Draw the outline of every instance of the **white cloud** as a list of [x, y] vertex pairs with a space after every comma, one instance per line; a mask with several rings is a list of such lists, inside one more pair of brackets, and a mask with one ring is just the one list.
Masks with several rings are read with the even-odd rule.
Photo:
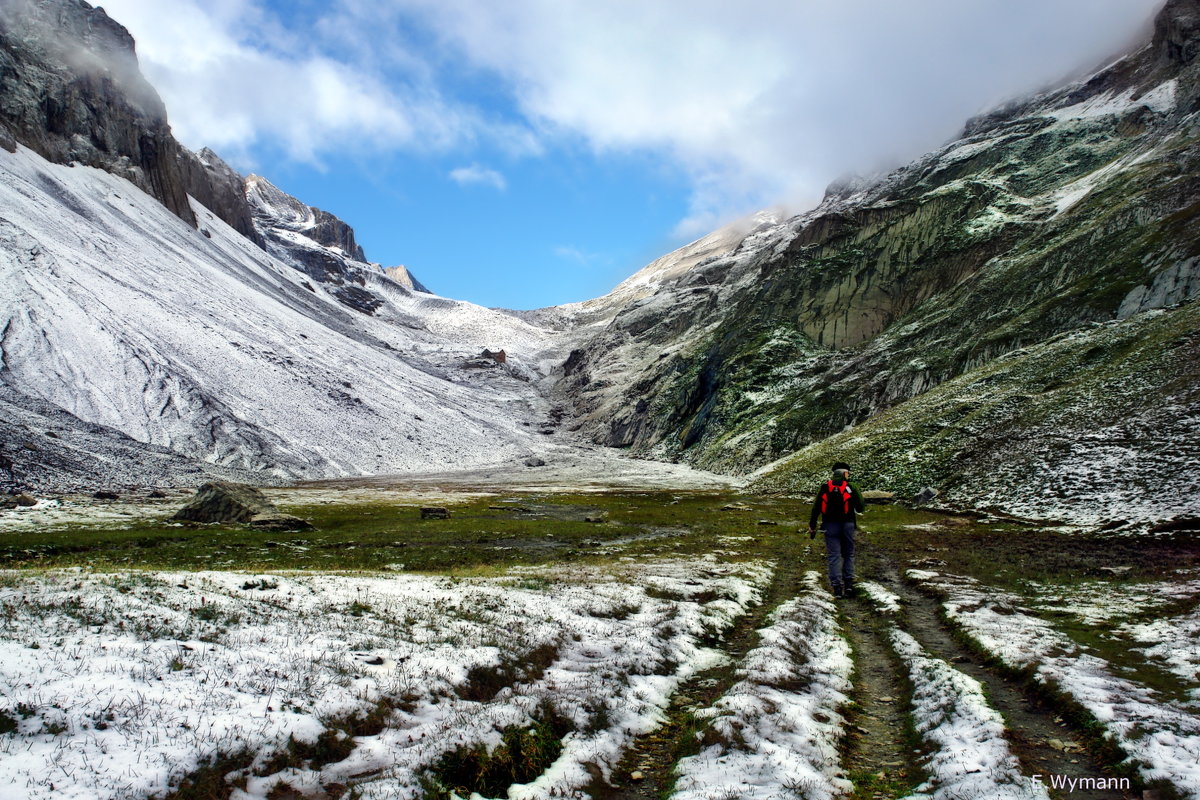
[[599, 254], [587, 252], [577, 247], [566, 245], [553, 247], [553, 254], [561, 259], [574, 262], [583, 267], [591, 266], [602, 260], [607, 260], [605, 257]]
[[106, 10], [134, 34], [143, 71], [165, 99], [173, 129], [182, 141], [193, 147], [208, 146], [237, 159], [256, 145], [267, 144], [282, 148], [292, 159], [314, 162], [331, 150], [447, 147], [472, 138], [478, 123], [473, 112], [466, 106], [445, 101], [433, 86], [425, 82], [395, 83], [360, 66], [316, 51], [250, 0], [221, 0], [203, 5], [193, 0], [173, 0], [167, 13], [160, 0], [105, 0]]
[[507, 186], [506, 180], [502, 174], [495, 170], [487, 168], [476, 163], [465, 167], [461, 167], [451, 170], [448, 176], [457, 183], [461, 185], [489, 185], [500, 191], [504, 191]]
[[[606, 2], [547, 0], [382, 0], [371, 4], [423, 18], [452, 52], [504, 79], [523, 112], [546, 136], [581, 135], [597, 151], [652, 149], [687, 170], [694, 184], [690, 215], [679, 231], [701, 234], [723, 219], [775, 201], [801, 205], [818, 200], [827, 181], [849, 171], [867, 172], [914, 157], [951, 136], [969, 116], [1013, 94], [1030, 91], [1127, 46], [1161, 0], [911, 0], [758, 0], [736, 4], [718, 0], [610, 0]], [[363, 0], [343, 0], [345, 13], [352, 15]]]
[[[829, 181], [848, 172], [870, 172], [914, 157], [951, 136], [969, 116], [1009, 96], [1030, 91], [1125, 48], [1162, 0], [754, 0], [737, 4], [721, 0], [331, 0], [311, 26], [285, 25], [253, 0], [174, 0], [165, 14], [161, 0], [106, 0], [105, 5], [136, 36], [147, 75], [165, 97], [174, 125], [185, 142], [229, 152], [270, 141], [297, 159], [316, 160], [329, 149], [463, 149], [484, 143], [512, 154], [538, 154], [545, 143], [582, 141], [595, 152], [651, 152], [690, 178], [690, 209], [676, 233], [697, 236], [738, 215], [778, 202], [794, 208], [816, 202]], [[503, 187], [503, 176], [473, 164], [451, 178]]]

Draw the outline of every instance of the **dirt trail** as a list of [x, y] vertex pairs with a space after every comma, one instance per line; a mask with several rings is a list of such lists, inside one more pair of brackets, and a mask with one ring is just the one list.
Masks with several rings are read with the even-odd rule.
[[901, 668], [887, 641], [884, 625], [866, 599], [840, 600], [844, 628], [853, 646], [855, 665], [855, 683], [853, 695], [859, 709], [851, 717], [843, 760], [847, 775], [856, 784], [852, 798], [895, 797], [905, 795], [923, 778], [916, 763], [908, 723], [908, 688], [902, 676]]
[[[954, 638], [939, 613], [937, 601], [917, 591], [900, 580], [894, 564], [876, 562], [874, 577], [900, 596], [905, 604], [904, 627], [933, 656], [943, 659], [984, 686], [991, 704], [1005, 719], [1010, 747], [1021, 763], [1023, 772], [1028, 775], [1040, 774], [1047, 783], [1051, 774], [1076, 779], [1101, 779], [1118, 777], [1082, 745], [1083, 737], [1064, 721], [1049, 703], [1018, 683], [985, 666], [981, 658]], [[1071, 800], [1121, 800], [1138, 796], [1115, 790], [1086, 789], [1078, 786], [1070, 795]], [[1067, 749], [1051, 744], [1052, 741], [1067, 745]]]
[[[764, 626], [767, 615], [785, 601], [798, 595], [802, 589], [802, 575], [817, 563], [812, 545], [789, 535], [778, 538], [767, 557], [776, 561], [777, 567], [771, 582], [764, 590], [762, 603], [735, 624], [722, 649], [731, 659], [730, 663], [698, 674], [681, 686], [666, 711], [666, 722], [650, 734], [638, 738], [614, 771], [611, 785], [597, 778], [586, 792], [595, 800], [662, 800], [674, 784], [673, 767], [682, 758], [699, 750], [694, 734], [698, 729], [691, 716], [694, 710], [708, 707], [725, 694], [736, 681], [735, 672], [744, 655], [758, 643], [757, 631]], [[640, 773], [640, 779], [633, 778], [634, 773]]]

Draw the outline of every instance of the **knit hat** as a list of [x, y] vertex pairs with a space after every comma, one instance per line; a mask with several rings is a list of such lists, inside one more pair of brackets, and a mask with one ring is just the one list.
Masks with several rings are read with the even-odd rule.
[[850, 465], [847, 463], [839, 461], [834, 463], [831, 468], [833, 471], [842, 470], [850, 471]]

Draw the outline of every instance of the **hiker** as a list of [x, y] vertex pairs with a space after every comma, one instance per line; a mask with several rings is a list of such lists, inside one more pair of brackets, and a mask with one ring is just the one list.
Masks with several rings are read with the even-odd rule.
[[848, 463], [838, 462], [832, 465], [832, 477], [819, 488], [811, 513], [809, 529], [810, 539], [815, 537], [818, 517], [822, 518], [821, 527], [824, 533], [827, 555], [829, 579], [834, 596], [840, 598], [852, 596], [854, 587], [854, 558], [856, 521], [855, 514], [864, 510], [861, 492], [849, 482], [850, 469]]

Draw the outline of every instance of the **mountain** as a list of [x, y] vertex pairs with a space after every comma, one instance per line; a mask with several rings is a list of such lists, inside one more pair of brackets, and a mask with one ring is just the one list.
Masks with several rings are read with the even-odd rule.
[[546, 449], [597, 446], [747, 477], [759, 491], [806, 495], [834, 458], [851, 460], [863, 484], [909, 494], [933, 486], [946, 504], [1101, 527], [1198, 524], [1200, 472], [1200, 0], [1169, 0], [1146, 44], [1082, 80], [1004, 105], [968, 122], [956, 139], [888, 175], [835, 183], [817, 208], [792, 218], [764, 212], [660, 258], [599, 299], [535, 311], [489, 309], [432, 295], [407, 269], [370, 263], [347, 223], [286, 194], [261, 176], [241, 176], [209, 150], [191, 153], [172, 138], [160, 100], [138, 72], [133, 42], [123, 28], [81, 0], [1, 0], [0, 10], [0, 350], [0, 482], [56, 487], [138, 482], [183, 483], [211, 473], [264, 481], [517, 464]]
[[[561, 331], [545, 330], [508, 314], [428, 294], [412, 277], [400, 283], [366, 260], [352, 229], [333, 215], [311, 208], [255, 176], [245, 180], [209, 150], [194, 155], [174, 142], [157, 96], [137, 72], [132, 39], [102, 11], [77, 0], [6, 2], [0, 5], [1, 119], [8, 145], [0, 155], [0, 385], [0, 480], [46, 488], [192, 482], [208, 474], [268, 481], [466, 467], [519, 461], [549, 442], [541, 430], [552, 412], [538, 382], [561, 358]], [[506, 363], [478, 359], [485, 348], [508, 350]]]
[[969, 121], [957, 139], [887, 176], [832, 187], [819, 207], [798, 217], [760, 227], [713, 250], [620, 309], [609, 323], [574, 348], [557, 390], [590, 440], [724, 472], [755, 473], [761, 490], [809, 492], [835, 458], [851, 459], [864, 482], [910, 494], [931, 485], [955, 503], [1028, 515], [1108, 522], [1198, 514], [1200, 384], [1195, 297], [1200, 294], [1200, 59], [1200, 2], [1171, 0], [1158, 16], [1151, 42], [1083, 80], [1007, 105]]

